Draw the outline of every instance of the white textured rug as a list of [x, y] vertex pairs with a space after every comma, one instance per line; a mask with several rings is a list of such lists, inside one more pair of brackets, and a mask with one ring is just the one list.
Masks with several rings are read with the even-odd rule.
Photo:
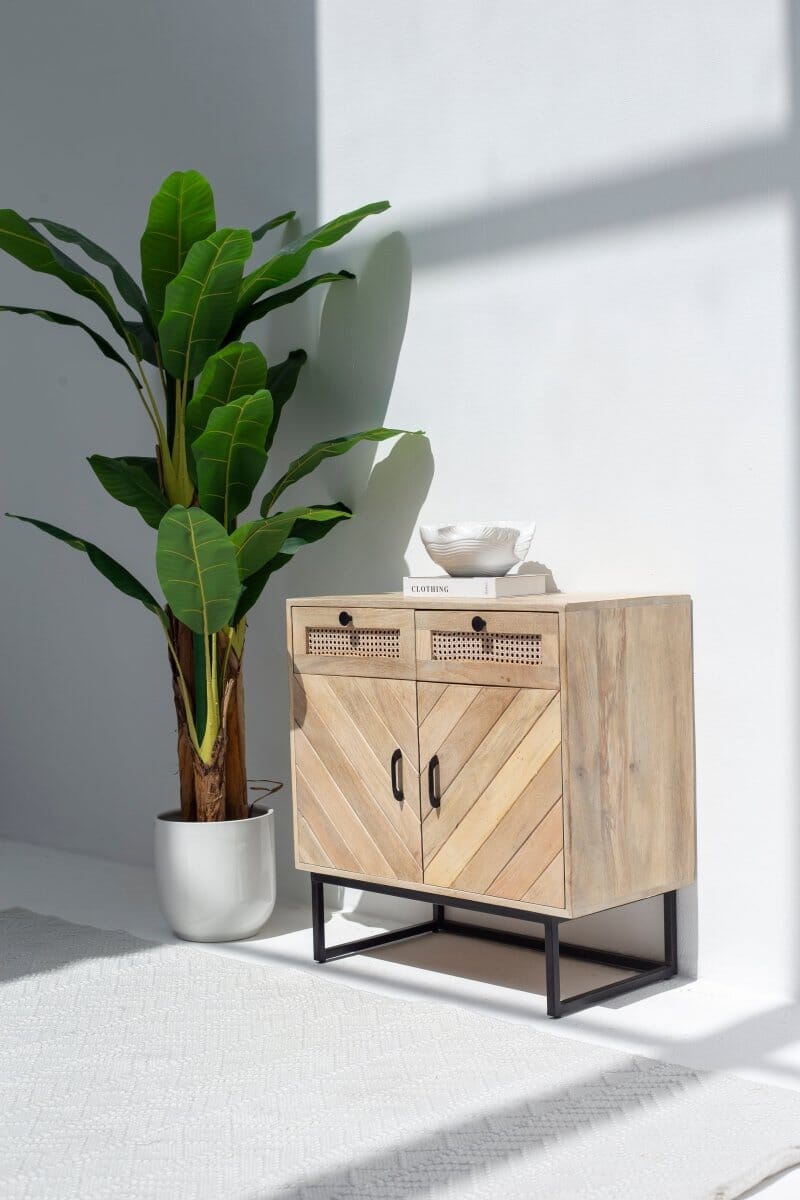
[[0, 1196], [5, 1200], [234, 1200], [494, 1200], [726, 1200], [800, 1158], [800, 1095], [619, 1053], [442, 1005], [388, 999], [291, 969], [253, 966], [185, 946], [157, 946], [120, 933], [81, 927], [19, 910], [0, 913]]

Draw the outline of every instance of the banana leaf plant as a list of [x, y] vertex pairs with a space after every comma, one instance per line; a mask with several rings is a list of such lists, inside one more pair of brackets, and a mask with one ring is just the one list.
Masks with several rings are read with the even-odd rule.
[[[242, 340], [247, 327], [314, 288], [354, 278], [348, 271], [322, 273], [296, 283], [313, 251], [336, 243], [365, 218], [388, 209], [388, 202], [369, 203], [283, 245], [260, 265], [246, 269], [255, 244], [294, 218], [293, 211], [282, 214], [254, 229], [217, 227], [213, 189], [199, 172], [171, 173], [153, 197], [141, 243], [141, 286], [111, 253], [73, 228], [42, 218], [24, 218], [11, 209], [0, 210], [0, 248], [34, 271], [53, 276], [101, 311], [113, 340], [73, 316], [41, 309], [0, 305], [1, 310], [83, 330], [106, 358], [123, 367], [153, 431], [154, 457], [92, 455], [87, 461], [109, 496], [136, 509], [156, 535], [156, 571], [165, 599], [160, 601], [116, 560], [92, 543], [41, 520], [9, 513], [84, 553], [105, 578], [154, 614], [166, 638], [177, 716], [181, 811], [185, 820], [217, 821], [248, 816], [242, 671], [248, 613], [271, 576], [300, 549], [324, 537], [352, 512], [344, 503], [276, 509], [283, 492], [328, 459], [366, 441], [379, 442], [405, 431], [377, 427], [314, 444], [265, 490], [257, 518], [240, 521], [262, 479], [284, 407], [292, 397], [307, 354], [294, 349], [284, 361], [268, 364], [256, 342]], [[85, 257], [109, 271], [119, 297], [62, 248], [74, 245]]]

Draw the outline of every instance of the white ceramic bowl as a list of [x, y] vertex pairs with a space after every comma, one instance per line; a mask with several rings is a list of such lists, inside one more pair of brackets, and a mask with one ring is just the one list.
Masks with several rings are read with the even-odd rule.
[[535, 523], [499, 522], [487, 523], [463, 522], [443, 526], [423, 525], [419, 527], [420, 536], [430, 557], [451, 576], [502, 576], [525, 558], [535, 533]]

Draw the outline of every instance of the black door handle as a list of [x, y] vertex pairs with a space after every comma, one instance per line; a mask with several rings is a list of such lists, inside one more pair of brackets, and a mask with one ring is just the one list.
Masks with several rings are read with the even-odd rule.
[[439, 808], [441, 803], [441, 797], [436, 794], [435, 786], [436, 782], [436, 772], [439, 766], [438, 756], [434, 754], [431, 758], [428, 765], [428, 780], [429, 800], [431, 808]]
[[404, 794], [398, 776], [398, 767], [402, 760], [402, 751], [398, 748], [393, 753], [391, 759], [391, 782], [392, 792], [395, 799], [401, 803], [404, 799]]

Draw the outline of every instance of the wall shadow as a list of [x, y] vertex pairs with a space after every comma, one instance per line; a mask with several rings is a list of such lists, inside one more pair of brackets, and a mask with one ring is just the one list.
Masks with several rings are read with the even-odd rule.
[[[411, 291], [411, 258], [405, 237], [394, 232], [372, 247], [356, 267], [356, 281], [330, 287], [322, 309], [318, 346], [305, 371], [301, 418], [294, 419], [292, 440], [302, 434], [304, 443], [385, 424], [409, 310]], [[307, 595], [390, 590], [400, 588], [405, 567], [405, 551], [433, 477], [433, 456], [426, 438], [401, 438], [375, 466], [376, 444], [367, 443], [319, 467], [313, 482], [325, 492], [314, 500], [342, 500], [355, 510], [353, 517], [307, 555], [298, 555], [291, 579], [294, 594]], [[289, 491], [287, 503], [294, 502]]]

